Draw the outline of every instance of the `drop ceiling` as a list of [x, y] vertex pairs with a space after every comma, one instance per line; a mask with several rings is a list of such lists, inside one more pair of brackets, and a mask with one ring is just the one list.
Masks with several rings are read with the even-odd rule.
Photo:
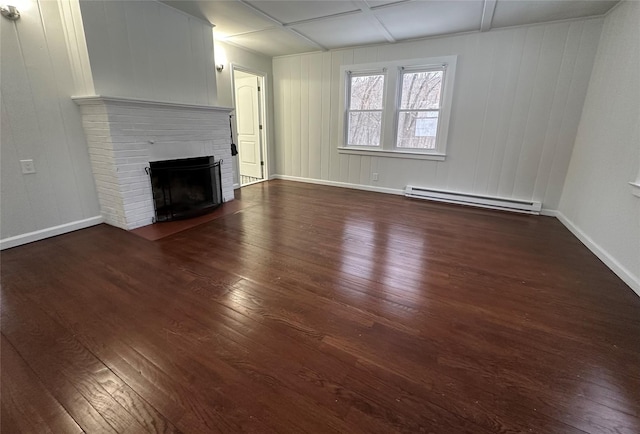
[[472, 31], [487, 31], [491, 29], [543, 22], [602, 15], [612, 8], [619, 0], [380, 0], [288, 0], [282, 1], [260, 0], [168, 0], [162, 2], [215, 25], [214, 34], [216, 38], [265, 55], [269, 57], [306, 52], [388, 42], [392, 43], [410, 39]]

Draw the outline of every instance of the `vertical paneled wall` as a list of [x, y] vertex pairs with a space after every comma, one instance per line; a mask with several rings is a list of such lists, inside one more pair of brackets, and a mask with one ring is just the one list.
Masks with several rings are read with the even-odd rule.
[[[602, 26], [602, 18], [523, 27], [401, 43], [273, 58], [275, 96], [276, 172], [281, 175], [402, 190], [407, 184], [509, 198], [541, 200], [546, 209], [557, 209]], [[446, 161], [434, 161], [338, 154], [343, 132], [338, 130], [338, 119], [342, 114], [339, 105], [340, 65], [438, 56], [458, 55], [457, 71]], [[372, 181], [372, 173], [379, 173], [379, 181]]]
[[117, 96], [158, 101], [166, 101], [208, 105], [216, 105], [216, 84], [212, 28], [210, 24], [155, 1], [82, 1], [80, 4], [96, 93], [105, 96]]
[[[77, 92], [65, 39], [64, 26], [58, 1], [22, 1], [21, 12], [23, 17], [14, 22], [0, 18], [2, 60], [0, 85], [1, 117], [0, 158], [1, 162], [0, 223], [0, 238], [4, 239], [94, 217], [100, 214], [85, 138], [78, 109], [69, 96]], [[22, 175], [19, 160], [33, 159], [37, 173]]]
[[640, 168], [640, 2], [625, 1], [615, 8], [606, 18], [580, 123], [560, 205], [561, 219], [608, 265], [640, 295], [640, 198], [633, 195], [629, 182], [634, 181]]

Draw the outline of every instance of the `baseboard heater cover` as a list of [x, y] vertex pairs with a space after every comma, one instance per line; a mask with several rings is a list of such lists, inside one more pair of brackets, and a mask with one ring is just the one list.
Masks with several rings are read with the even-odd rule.
[[539, 215], [542, 207], [541, 202], [533, 201], [516, 200], [496, 197], [468, 194], [456, 192], [432, 189], [417, 186], [407, 185], [405, 192], [406, 197], [429, 200], [448, 203], [459, 204], [484, 208]]

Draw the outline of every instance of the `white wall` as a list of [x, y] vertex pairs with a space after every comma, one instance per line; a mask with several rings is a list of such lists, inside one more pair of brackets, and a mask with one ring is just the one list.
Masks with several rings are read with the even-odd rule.
[[[557, 209], [602, 26], [602, 18], [556, 23], [400, 43], [274, 58], [274, 71], [277, 173], [282, 175], [372, 186], [377, 188], [402, 189], [409, 184], [511, 198], [541, 200], [545, 208]], [[337, 154], [342, 132], [338, 131], [340, 72], [340, 65], [458, 54], [458, 60], [447, 157], [445, 162]], [[373, 172], [379, 173], [379, 182], [371, 180]]]
[[[266, 108], [265, 108], [267, 119], [266, 125], [267, 131], [268, 151], [268, 168], [270, 173], [275, 173], [274, 162], [273, 156], [275, 156], [274, 143], [273, 102], [273, 90], [272, 79], [273, 75], [271, 58], [254, 53], [220, 41], [215, 41], [215, 50], [216, 64], [223, 63], [224, 67], [223, 71], [217, 74], [217, 89], [219, 105], [227, 107], [234, 107], [233, 92], [233, 88], [231, 76], [231, 65], [233, 65], [253, 71], [265, 74], [266, 100]], [[239, 185], [240, 181], [238, 172], [237, 155], [234, 159], [234, 184]]]
[[[0, 223], [0, 236], [3, 240], [24, 234], [88, 219], [100, 214], [86, 143], [78, 108], [69, 97], [80, 90], [75, 85], [58, 2], [44, 1], [23, 1], [22, 16], [18, 21], [12, 22], [4, 18], [0, 18], [2, 60], [0, 85], [1, 117], [0, 158], [1, 162]], [[20, 159], [33, 159], [37, 170], [36, 174], [22, 175], [19, 163]]]
[[96, 93], [100, 95], [207, 105], [217, 105], [212, 26], [208, 23], [190, 16], [159, 2], [151, 1], [80, 1], [82, 15]]
[[560, 205], [561, 219], [570, 229], [640, 295], [640, 198], [633, 195], [629, 182], [635, 180], [640, 166], [640, 2], [626, 1], [615, 8], [606, 18], [591, 78]]
[[[155, 1], [103, 2], [68, 0], [49, 1], [21, 0], [22, 17], [16, 23], [1, 18], [2, 65], [1, 96], [2, 121], [1, 136], [0, 249], [101, 222], [99, 206], [79, 110], [70, 96], [97, 94], [215, 106], [217, 93], [211, 25]], [[34, 159], [37, 174], [21, 175], [19, 163], [20, 159]]]

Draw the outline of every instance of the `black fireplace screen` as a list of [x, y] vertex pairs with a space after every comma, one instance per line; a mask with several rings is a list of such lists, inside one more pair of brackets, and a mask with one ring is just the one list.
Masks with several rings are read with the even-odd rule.
[[222, 203], [221, 174], [221, 161], [215, 161], [213, 156], [206, 157], [150, 162], [150, 172], [156, 217], [155, 221], [160, 222], [182, 219], [204, 214], [217, 208]]

